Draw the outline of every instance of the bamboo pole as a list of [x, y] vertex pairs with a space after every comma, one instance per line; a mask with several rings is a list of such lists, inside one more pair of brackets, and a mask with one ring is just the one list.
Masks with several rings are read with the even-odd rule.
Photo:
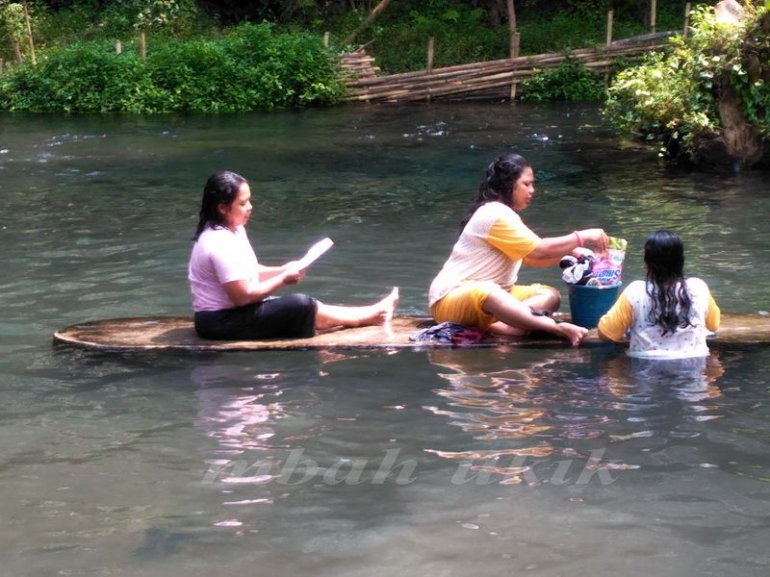
[[[372, 91], [354, 92], [345, 99], [351, 101], [373, 101], [422, 100], [429, 96], [432, 98], [452, 96], [470, 92], [480, 92], [492, 90], [498, 90], [503, 97], [502, 90], [506, 90], [514, 80], [519, 82], [532, 76], [535, 71], [524, 71], [514, 72], [510, 71], [504, 73], [473, 79], [458, 80], [422, 85], [402, 85], [389, 87], [376, 91]], [[612, 65], [611, 61], [606, 61], [588, 67], [600, 71]]]
[[[430, 98], [449, 98], [469, 93], [499, 96], [503, 97], [510, 94], [511, 85], [531, 77], [535, 68], [543, 69], [558, 66], [567, 56], [561, 52], [541, 55], [488, 62], [458, 65], [436, 69], [431, 67], [430, 74], [420, 71], [380, 77], [359, 78], [347, 83], [349, 91], [344, 100], [364, 102], [379, 101], [412, 101]], [[623, 55], [630, 60], [639, 60], [651, 47], [638, 45], [619, 45], [598, 50], [584, 49], [574, 51], [569, 54], [579, 59], [586, 67], [599, 73], [611, 70], [614, 56]], [[657, 44], [655, 48], [662, 48], [668, 44]]]
[[36, 65], [36, 58], [30, 18], [26, 0], [24, 0], [22, 4], [26, 27], [27, 37], [29, 45], [30, 51], [30, 57], [33, 65]]
[[[403, 100], [424, 100], [429, 94], [433, 96], [448, 96], [470, 92], [475, 92], [493, 89], [506, 89], [512, 80], [512, 73], [507, 73], [485, 78], [472, 82], [464, 82], [460, 81], [448, 84], [446, 83], [436, 87], [420, 87], [416, 89], [410, 89], [403, 87], [397, 87], [379, 95], [379, 99], [384, 100], [402, 99]], [[530, 73], [516, 75], [519, 80], [527, 78], [532, 75]]]
[[650, 15], [651, 32], [654, 33], [656, 32], [657, 10], [657, 0], [651, 0], [651, 17]]
[[140, 57], [143, 63], [146, 59], [146, 34], [144, 30], [143, 29], [140, 33]]
[[391, 0], [381, 0], [377, 6], [372, 11], [363, 23], [346, 38], [342, 42], [343, 45], [352, 43], [356, 36], [373, 22], [382, 11], [387, 7]]
[[[423, 100], [429, 95], [433, 98], [446, 98], [468, 93], [488, 93], [493, 91], [503, 97], [514, 77], [509, 74], [497, 76], [470, 82], [456, 82], [433, 87], [396, 87], [391, 90], [374, 95], [366, 93], [349, 95], [345, 100], [350, 101], [406, 101]], [[519, 81], [529, 78], [532, 74], [523, 74], [515, 77]]]
[[683, 32], [683, 38], [686, 39], [688, 38], [689, 30], [689, 23], [691, 8], [691, 3], [687, 2], [685, 6], [685, 16]]
[[[537, 68], [545, 68], [559, 65], [566, 57], [564, 53], [552, 53], [536, 56], [520, 57], [513, 61], [506, 59], [482, 63], [475, 63], [456, 65], [433, 70], [432, 78], [446, 78], [456, 75], [471, 74], [493, 70], [519, 69], [536, 67]], [[640, 47], [621, 47], [604, 50], [599, 53], [591, 49], [584, 49], [573, 51], [569, 54], [584, 62], [594, 60], [600, 57], [632, 56], [649, 50], [650, 46]], [[362, 79], [359, 83], [371, 86], [406, 81], [425, 77], [425, 71], [414, 71], [405, 73]], [[665, 44], [655, 45], [662, 48]]]
[[[400, 98], [406, 100], [419, 100], [424, 98], [428, 95], [439, 96], [495, 88], [504, 89], [513, 81], [519, 81], [532, 77], [534, 70], [508, 71], [490, 75], [486, 75], [476, 78], [455, 79], [450, 81], [427, 81], [423, 83], [413, 83], [382, 87], [378, 91], [358, 92], [351, 94], [347, 100], [354, 100], [375, 99], [382, 100]], [[588, 66], [599, 71], [608, 68], [612, 65], [612, 61], [606, 60]]]

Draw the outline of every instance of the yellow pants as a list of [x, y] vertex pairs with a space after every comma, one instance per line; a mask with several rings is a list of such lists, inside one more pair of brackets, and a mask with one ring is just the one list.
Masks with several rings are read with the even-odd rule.
[[[483, 310], [483, 306], [490, 293], [499, 287], [493, 281], [467, 281], [446, 295], [431, 307], [431, 314], [436, 322], [453, 322], [469, 326], [479, 327], [485, 329], [498, 320], [492, 315]], [[534, 284], [532, 285], [514, 285], [509, 292], [515, 299], [523, 301], [550, 287], [542, 284]]]

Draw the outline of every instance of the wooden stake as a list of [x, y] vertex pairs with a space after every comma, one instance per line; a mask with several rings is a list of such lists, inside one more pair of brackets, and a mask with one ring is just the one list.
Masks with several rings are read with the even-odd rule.
[[651, 26], [651, 32], [654, 33], [656, 32], [657, 5], [657, 0], [651, 0], [651, 16], [650, 20]]
[[[426, 75], [431, 76], [433, 71], [434, 53], [435, 37], [431, 36], [428, 43], [427, 63], [426, 70]], [[430, 102], [431, 98], [430, 90], [428, 90], [427, 97], [427, 101]]]
[[[514, 35], [513, 48], [513, 52], [512, 59], [516, 59], [519, 55], [520, 45], [520, 33], [516, 32]], [[517, 89], [518, 83], [514, 80], [511, 84], [511, 89], [509, 98], [511, 102], [515, 101], [517, 93]]]
[[27, 34], [28, 41], [30, 50], [30, 54], [31, 60], [33, 65], [36, 65], [36, 58], [33, 39], [30, 19], [26, 0], [24, 0], [22, 4], [23, 6], [23, 11], [25, 19]]
[[328, 48], [329, 47], [330, 39], [330, 34], [327, 30], [324, 34], [323, 40], [323, 44], [325, 48]]
[[[607, 20], [606, 43], [606, 48], [608, 49], [612, 46], [613, 30], [613, 24], [614, 12], [610, 9], [607, 14]], [[608, 71], [604, 75], [604, 80], [605, 90], [609, 85], [610, 80]]]
[[140, 56], [143, 63], [146, 59], [146, 35], [144, 30], [143, 29], [140, 33]]
[[428, 42], [427, 59], [426, 74], [430, 75], [432, 73], [434, 58], [434, 49], [435, 39], [434, 37], [430, 37]]
[[[518, 57], [519, 49], [519, 34], [517, 30], [517, 23], [514, 0], [507, 0], [507, 7], [509, 24], [510, 42], [510, 57], [512, 60]], [[517, 90], [517, 82], [512, 79], [509, 97], [511, 103], [515, 102]]]
[[510, 44], [510, 57], [514, 58], [517, 56], [515, 44], [515, 36], [517, 33], [517, 24], [515, 10], [514, 0], [507, 0], [507, 4], [509, 25], [509, 32], [510, 36], [509, 40]]
[[0, 75], [2, 75], [4, 71], [4, 60], [2, 59], [0, 59]]
[[685, 16], [683, 34], [683, 39], [687, 39], [689, 32], [689, 21], [691, 9], [691, 3], [687, 1], [685, 8]]
[[120, 40], [119, 39], [115, 41], [115, 51], [118, 55], [122, 53], [122, 44]]

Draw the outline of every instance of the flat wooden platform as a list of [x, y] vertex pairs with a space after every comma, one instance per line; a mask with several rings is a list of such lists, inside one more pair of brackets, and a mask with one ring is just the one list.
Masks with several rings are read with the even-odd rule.
[[[367, 327], [335, 331], [305, 339], [249, 341], [217, 341], [202, 339], [194, 331], [192, 319], [188, 317], [146, 317], [98, 320], [71, 325], [54, 333], [53, 338], [55, 344], [107, 352], [168, 351], [242, 351], [275, 350], [352, 349], [434, 348], [445, 348], [452, 345], [434, 342], [412, 342], [409, 338], [419, 330], [433, 325], [432, 320], [425, 317], [401, 316], [393, 319], [390, 327]], [[756, 313], [722, 314], [722, 328], [709, 342], [713, 346], [770, 345], [770, 315]], [[488, 347], [504, 344], [531, 347], [568, 346], [567, 342], [546, 334], [536, 334], [526, 337], [492, 337], [481, 343], [469, 346]], [[593, 330], [583, 343], [591, 345], [601, 343]], [[570, 319], [566, 315], [560, 318]]]

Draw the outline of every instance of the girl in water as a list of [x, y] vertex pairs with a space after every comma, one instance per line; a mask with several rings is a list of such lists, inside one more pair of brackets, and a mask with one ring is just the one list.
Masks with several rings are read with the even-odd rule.
[[709, 355], [706, 339], [710, 331], [716, 331], [720, 323], [720, 311], [705, 282], [700, 278], [684, 278], [684, 247], [679, 237], [670, 231], [660, 230], [649, 235], [644, 246], [644, 261], [647, 272], [645, 281], [633, 281], [622, 293], [614, 305], [599, 321], [598, 330], [600, 338], [611, 341], [622, 341], [630, 328], [629, 356], [647, 358], [681, 358], [704, 357]]

